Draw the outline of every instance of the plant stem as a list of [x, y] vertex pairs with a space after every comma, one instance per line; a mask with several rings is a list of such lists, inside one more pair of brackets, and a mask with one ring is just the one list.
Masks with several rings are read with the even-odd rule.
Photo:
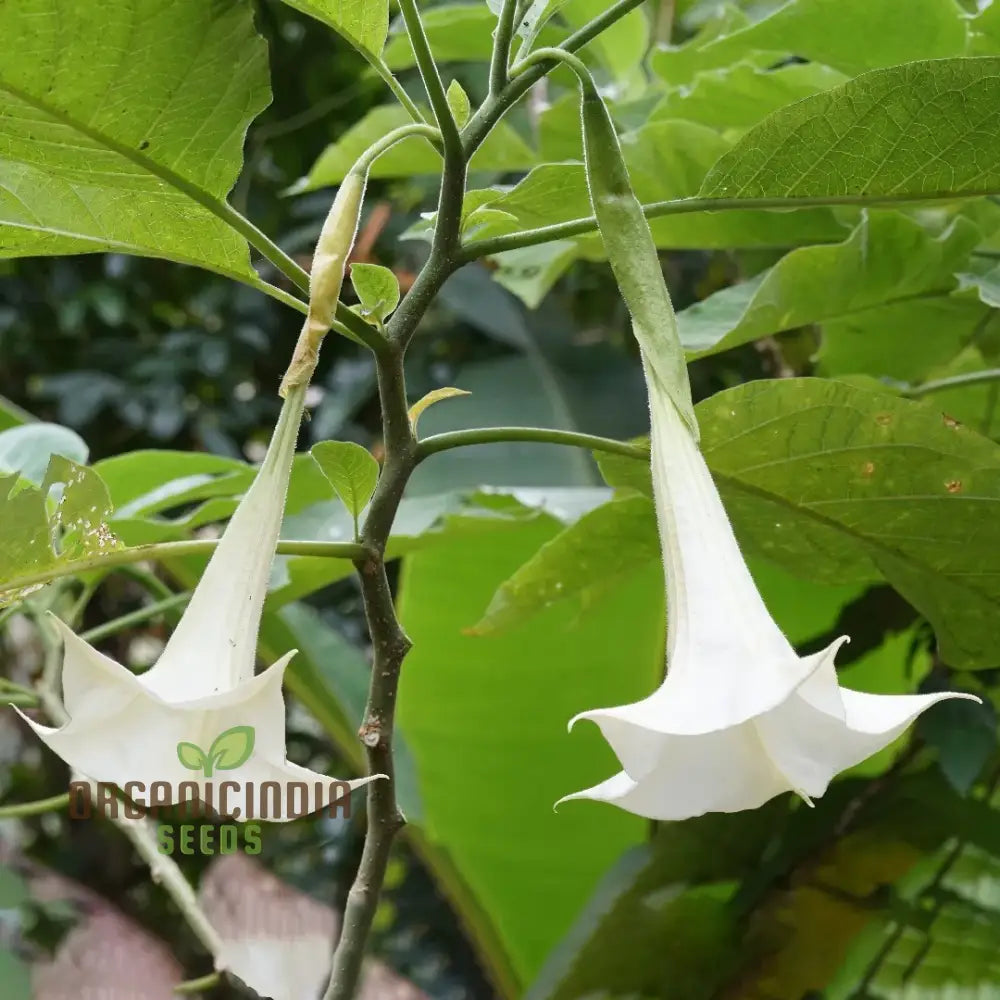
[[65, 808], [69, 806], [70, 798], [68, 792], [63, 794], [32, 802], [0, 806], [0, 820], [35, 816]]
[[526, 427], [490, 427], [448, 432], [430, 436], [421, 440], [417, 446], [417, 460], [421, 461], [431, 455], [457, 447], [503, 442], [533, 442], [580, 447], [590, 450], [622, 455], [645, 461], [649, 461], [649, 451], [647, 447], [586, 434], [554, 429]]
[[409, 96], [397, 78], [381, 59], [376, 57], [370, 58], [366, 56], [370, 66], [387, 85], [393, 94], [415, 122], [423, 123], [424, 119], [419, 109]]
[[[413, 0], [399, 0], [421, 74], [442, 133], [444, 162], [435, 232], [427, 261], [389, 322], [386, 349], [376, 355], [376, 362], [386, 456], [360, 540], [367, 553], [355, 560], [373, 649], [373, 663], [364, 720], [359, 734], [366, 749], [368, 772], [388, 774], [390, 780], [370, 782], [367, 794], [368, 829], [357, 874], [348, 895], [340, 938], [334, 954], [331, 976], [323, 1000], [351, 1000], [357, 990], [365, 951], [394, 838], [405, 821], [396, 802], [392, 746], [395, 706], [402, 663], [411, 645], [397, 618], [384, 563], [385, 546], [407, 481], [418, 461], [435, 450], [474, 442], [469, 436], [428, 438], [431, 447], [417, 445], [409, 422], [403, 360], [420, 320], [448, 277], [464, 262], [459, 252], [461, 216], [468, 159], [509, 107], [552, 67], [552, 63], [528, 70], [493, 94], [476, 113], [459, 142], [453, 118]], [[568, 51], [579, 48], [643, 0], [619, 0], [604, 14], [566, 41]], [[610, 447], [635, 457], [646, 457], [642, 448], [577, 434], [571, 443], [588, 447]], [[511, 38], [499, 30], [491, 66], [507, 68]], [[516, 6], [507, 0], [503, 20], [509, 19]], [[532, 434], [534, 429], [514, 429], [514, 433]], [[551, 441], [553, 432], [541, 431]]]
[[190, 600], [191, 592], [181, 592], [155, 602], [104, 623], [80, 634], [80, 638], [92, 644], [125, 630], [135, 625], [143, 623], [167, 611], [184, 606]]
[[370, 553], [356, 562], [373, 651], [369, 692], [360, 736], [367, 752], [368, 774], [385, 773], [389, 780], [370, 782], [367, 794], [367, 833], [357, 874], [348, 895], [342, 927], [324, 1000], [350, 1000], [356, 993], [365, 951], [395, 835], [405, 822], [396, 801], [392, 740], [396, 699], [402, 663], [411, 645], [397, 618], [384, 560], [385, 546], [405, 485], [416, 463], [416, 443], [409, 423], [403, 366], [404, 346], [396, 341], [392, 350], [377, 357], [377, 370], [386, 452], [382, 470], [362, 533], [362, 542]]
[[[925, 196], [914, 193], [903, 195], [860, 195], [822, 196], [803, 198], [686, 198], [647, 203], [641, 207], [647, 219], [702, 212], [779, 209], [783, 210], [848, 206], [868, 207], [886, 204], [902, 204], [941, 200], [939, 195]], [[597, 230], [597, 219], [593, 215], [501, 236], [468, 242], [461, 249], [461, 264], [505, 251], [588, 234]], [[523, 79], [533, 71], [528, 70], [517, 79]], [[962, 197], [974, 197], [976, 193], [971, 193]]]
[[444, 149], [445, 160], [462, 158], [462, 143], [455, 120], [447, 100], [446, 92], [428, 42], [415, 0], [399, 0], [399, 5], [421, 77], [439, 129]]
[[993, 368], [961, 374], [929, 382], [904, 390], [902, 394], [907, 397], [913, 399], [920, 398], [931, 393], [980, 384], [994, 383], [1000, 380], [1000, 368]]
[[[487, 99], [468, 123], [462, 136], [467, 159], [475, 151], [503, 116], [532, 86], [555, 67], [555, 62], [539, 63], [509, 83], [501, 93]], [[641, 5], [646, 0], [617, 0], [601, 15], [571, 35], [558, 47], [572, 53], [583, 47], [620, 19]]]
[[518, 5], [517, 0], [504, 0], [495, 34], [490, 68], [489, 91], [490, 96], [496, 98], [507, 84], [510, 53], [513, 39], [515, 20]]
[[[7, 593], [40, 586], [58, 578], [109, 567], [129, 564], [148, 560], [160, 561], [183, 556], [211, 553], [218, 544], [218, 539], [199, 539], [194, 540], [159, 543], [110, 550], [104, 553], [62, 563], [38, 573], [5, 581], [1, 593]], [[278, 541], [277, 554], [349, 559], [354, 560], [364, 556], [366, 550], [358, 544], [309, 541]]]
[[196, 979], [183, 982], [174, 987], [173, 992], [179, 995], [190, 995], [206, 991], [213, 988], [221, 982], [221, 977], [218, 971]]

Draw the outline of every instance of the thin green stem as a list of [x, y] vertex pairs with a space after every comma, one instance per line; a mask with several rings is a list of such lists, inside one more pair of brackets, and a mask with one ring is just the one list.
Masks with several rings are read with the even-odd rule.
[[301, 298], [261, 279], [247, 283], [251, 286], [285, 305], [303, 314], [308, 313], [308, 304]]
[[[555, 67], [555, 62], [537, 64], [507, 85], [500, 94], [486, 100], [469, 122], [461, 135], [467, 158], [473, 153], [508, 110], [538, 81]], [[646, 0], [617, 0], [602, 14], [574, 33], [558, 47], [571, 53], [581, 49], [612, 25], [642, 4]]]
[[994, 383], [1000, 381], [1000, 368], [993, 368], [953, 376], [924, 383], [920, 385], [903, 390], [902, 394], [909, 398], [916, 399], [936, 392], [965, 387], [972, 385]]
[[[336, 318], [331, 324], [330, 330], [362, 346], [371, 346], [373, 338], [373, 328], [342, 303], [338, 301]], [[304, 315], [308, 315], [308, 303], [301, 298], [263, 280], [258, 279], [247, 284]]]
[[158, 577], [155, 573], [140, 566], [129, 564], [119, 567], [119, 572], [129, 577], [139, 584], [148, 593], [159, 599], [165, 599], [174, 597], [174, 592], [169, 585]]
[[447, 100], [446, 92], [430, 47], [415, 0], [399, 0], [399, 5], [421, 77], [441, 135], [446, 163], [451, 158], [460, 158], [462, 154], [462, 144], [457, 125]]
[[418, 462], [434, 454], [455, 448], [501, 442], [521, 442], [544, 443], [584, 448], [589, 450], [621, 455], [649, 462], [649, 448], [643, 446], [587, 434], [553, 429], [526, 427], [490, 427], [446, 432], [424, 438], [417, 445]]
[[370, 58], [366, 56], [367, 61], [377, 74], [385, 83], [413, 120], [418, 123], [424, 123], [425, 119], [417, 106], [406, 92], [402, 85], [385, 63], [380, 58]]
[[68, 808], [70, 800], [68, 792], [49, 798], [32, 802], [0, 806], [0, 820], [30, 817], [61, 809]]
[[[885, 195], [869, 196], [855, 195], [800, 198], [689, 198], [648, 203], [641, 207], [647, 219], [702, 212], [778, 209], [782, 210], [847, 206], [869, 207], [884, 204], [918, 203], [924, 201], [941, 201], [940, 195], [926, 196], [911, 193], [906, 195]], [[587, 234], [597, 230], [597, 219], [592, 215], [587, 217], [527, 230], [513, 234], [469, 242], [462, 247], [461, 256], [462, 263], [506, 251]], [[979, 196], [984, 192], [962, 194], [962, 198]]]
[[517, 0], [504, 0], [495, 33], [490, 69], [489, 84], [489, 95], [495, 98], [499, 95], [508, 82], [508, 70], [518, 4]]
[[[160, 543], [110, 550], [104, 553], [62, 563], [43, 571], [4, 582], [4, 593], [37, 587], [59, 578], [114, 566], [119, 566], [144, 561], [160, 561], [190, 555], [210, 554], [218, 544], [218, 539], [200, 539], [194, 540]], [[364, 557], [368, 551], [359, 544], [307, 541], [279, 541], [276, 549], [279, 554], [355, 560]]]
[[36, 693], [30, 689], [5, 678], [0, 678], [0, 697], [5, 697], [9, 695], [14, 695], [26, 699], [37, 698]]
[[357, 160], [352, 168], [352, 172], [367, 174], [372, 164], [382, 155], [398, 142], [413, 136], [420, 136], [426, 138], [434, 143], [442, 143], [442, 133], [439, 128], [421, 123], [416, 123], [401, 126], [391, 131], [371, 145]]
[[162, 599], [111, 620], [79, 634], [81, 638], [92, 644], [148, 621], [170, 610], [183, 607], [190, 600], [191, 592], [181, 592]]

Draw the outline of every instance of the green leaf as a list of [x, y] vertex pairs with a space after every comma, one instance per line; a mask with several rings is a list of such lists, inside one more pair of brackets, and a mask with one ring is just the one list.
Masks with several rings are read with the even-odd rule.
[[211, 756], [206, 756], [198, 746], [190, 742], [182, 741], [177, 744], [177, 755], [182, 766], [189, 770], [201, 772], [209, 761]]
[[389, 0], [283, 0], [290, 6], [326, 24], [344, 38], [363, 55], [377, 59], [381, 54], [387, 38], [389, 26]]
[[[433, 54], [439, 63], [455, 61], [488, 62], [492, 51], [492, 34], [496, 26], [496, 17], [483, 2], [473, 3], [444, 3], [421, 11], [425, 31]], [[416, 65], [408, 34], [401, 29], [391, 36], [384, 52], [384, 60], [391, 70], [404, 70]]]
[[[579, 246], [575, 241], [557, 240], [542, 244], [503, 252], [493, 256], [492, 260], [498, 266], [493, 276], [495, 281], [520, 299], [530, 309], [536, 309], [553, 286], [570, 268], [580, 256]], [[490, 211], [481, 208], [479, 212]]]
[[646, 824], [637, 817], [598, 807], [551, 811], [556, 798], [605, 777], [611, 762], [606, 747], [595, 733], [565, 734], [566, 721], [584, 707], [625, 702], [650, 693], [662, 671], [662, 595], [657, 566], [606, 596], [581, 619], [564, 606], [548, 608], [524, 628], [499, 636], [478, 639], [461, 633], [479, 618], [497, 587], [560, 529], [551, 516], [537, 515], [527, 520], [485, 520], [481, 517], [452, 518], [438, 545], [408, 556], [403, 563], [399, 603], [401, 621], [414, 642], [401, 683], [398, 712], [421, 776], [425, 818], [419, 831], [446, 853], [497, 933], [520, 979], [535, 975], [548, 951], [563, 935], [605, 871], [624, 849], [644, 839]]
[[379, 322], [384, 322], [392, 313], [398, 305], [400, 297], [400, 289], [398, 279], [392, 270], [379, 265], [363, 263], [353, 263], [350, 270], [351, 280], [361, 304], [361, 316], [367, 319], [372, 318]]
[[107, 485], [112, 502], [119, 516], [132, 516], [138, 513], [151, 513], [211, 494], [212, 484], [232, 495], [242, 492], [252, 482], [253, 470], [246, 463], [227, 457], [201, 452], [187, 452], [149, 449], [124, 453], [95, 462], [93, 469]]
[[312, 456], [357, 524], [358, 519], [374, 493], [379, 475], [379, 463], [366, 449], [355, 443], [330, 441], [317, 444], [311, 450]]
[[533, 0], [526, 12], [517, 30], [524, 40], [522, 51], [527, 52], [532, 48], [545, 25], [569, 0]]
[[747, 52], [762, 50], [786, 52], [832, 67], [850, 75], [920, 59], [929, 60], [962, 55], [966, 49], [966, 14], [954, 0], [908, 0], [903, 17], [894, 3], [868, 0], [796, 0], [783, 4], [769, 16], [734, 31], [730, 29], [702, 47], [700, 69], [709, 68], [703, 64], [710, 60], [717, 66], [733, 62]]
[[217, 736], [209, 749], [208, 758], [216, 770], [235, 770], [251, 758], [255, 743], [255, 731], [253, 726], [239, 725], [226, 730]]
[[[296, 193], [339, 184], [350, 170], [359, 156], [373, 143], [394, 129], [412, 122], [405, 110], [397, 105], [386, 105], [371, 110], [336, 142], [326, 148], [305, 178], [301, 179], [291, 190]], [[440, 173], [442, 161], [440, 155], [426, 139], [414, 135], [397, 143], [375, 161], [370, 172], [373, 178], [405, 177]], [[501, 123], [487, 138], [471, 160], [472, 170], [510, 171], [525, 169], [536, 163], [536, 155], [509, 126]]]
[[[40, 586], [23, 582], [35, 575], [56, 569], [60, 565], [88, 555], [95, 555], [118, 547], [120, 542], [106, 525], [112, 510], [106, 488], [95, 471], [53, 454], [41, 489], [34, 487], [16, 475], [0, 476], [0, 523], [4, 524], [0, 538], [0, 606], [17, 601]], [[58, 501], [51, 507], [46, 502], [51, 487], [61, 490]]]
[[[595, 458], [605, 482], [616, 490], [616, 494], [627, 495], [634, 493], [647, 497], [653, 497], [653, 491], [650, 464], [648, 460], [639, 460], [620, 455], [605, 453], [595, 453]], [[648, 435], [633, 442], [649, 446]]]
[[588, 513], [544, 545], [497, 590], [479, 621], [470, 631], [478, 635], [487, 635], [504, 630], [563, 600], [578, 598], [585, 609], [609, 589], [613, 589], [645, 563], [658, 560], [660, 548], [652, 502], [644, 497], [630, 497], [603, 505]]
[[77, 433], [68, 428], [49, 423], [30, 423], [0, 431], [0, 476], [15, 473], [32, 483], [40, 484], [45, 474], [51, 456], [59, 455], [78, 463], [86, 462], [88, 454], [87, 445]]
[[33, 416], [4, 396], [0, 396], [0, 432], [23, 424], [33, 422]]
[[468, 391], [454, 387], [441, 387], [427, 393], [408, 409], [408, 418], [412, 431], [416, 436], [419, 419], [422, 413], [430, 407], [441, 401], [471, 395]]
[[793, 64], [773, 69], [761, 68], [750, 60], [699, 74], [691, 85], [673, 89], [656, 105], [651, 114], [652, 120], [679, 118], [720, 129], [746, 129], [785, 106], [843, 84], [847, 78], [840, 72], [815, 63]]
[[[618, 81], [628, 81], [634, 78], [641, 78], [641, 66], [649, 45], [649, 22], [642, 10], [632, 10], [595, 38], [587, 47], [586, 52], [591, 56]], [[560, 16], [573, 29], [582, 28], [608, 10], [607, 0], [568, 0], [560, 9]]]
[[[780, 110], [749, 131], [708, 173], [699, 195], [709, 198], [778, 198], [879, 197], [935, 199], [1000, 192], [1000, 58], [978, 58], [917, 62], [864, 74], [838, 87]], [[888, 13], [889, 7], [864, 0], [865, 6]], [[852, 36], [859, 30], [851, 24]]]
[[[830, 376], [859, 373], [915, 384], [923, 381], [942, 366], [954, 360], [972, 340], [987, 336], [1000, 325], [1000, 314], [981, 303], [959, 294], [933, 296], [920, 296], [849, 314], [823, 323], [821, 346], [816, 356], [818, 374]], [[952, 413], [951, 407], [942, 403], [942, 407]]]
[[764, 68], [774, 65], [786, 54], [781, 51], [757, 51], [750, 43], [731, 46], [711, 44], [720, 39], [725, 39], [751, 24], [750, 17], [736, 6], [729, 3], [719, 6], [717, 13], [706, 21], [694, 36], [681, 45], [658, 46], [649, 55], [650, 68], [670, 86], [677, 87], [692, 83], [699, 74], [728, 67], [738, 60]]
[[811, 323], [821, 323], [924, 295], [944, 295], [956, 284], [953, 273], [980, 239], [979, 230], [967, 219], [959, 217], [942, 233], [934, 237], [911, 218], [893, 212], [874, 212], [865, 216], [844, 243], [799, 248], [784, 256], [777, 265], [750, 280], [721, 290], [678, 314], [678, 323], [684, 348], [695, 358], [711, 354], [772, 334]]
[[[857, 982], [863, 977], [867, 983], [865, 995], [877, 1000], [897, 1000], [916, 995], [932, 1000], [992, 995], [1000, 973], [1000, 958], [992, 944], [1000, 933], [1000, 908], [997, 903], [1000, 886], [1000, 857], [974, 844], [951, 841], [920, 863], [893, 886], [894, 907], [870, 921], [855, 938], [835, 977], [823, 994], [833, 1000], [845, 1000], [856, 995]], [[995, 825], [997, 818], [996, 810], [988, 810]]]
[[244, 280], [255, 280], [245, 242], [214, 210], [232, 187], [241, 166], [241, 150], [247, 125], [270, 101], [265, 42], [254, 32], [249, 5], [180, 0], [165, 5], [152, 0], [121, 0], [107, 5], [84, 0], [68, 7], [54, 0], [0, 5], [0, 33], [7, 53], [0, 68], [0, 129], [5, 156], [0, 171], [0, 257], [117, 251], [190, 263]]
[[447, 90], [447, 101], [457, 125], [461, 130], [467, 123], [471, 114], [471, 106], [469, 98], [465, 91], [457, 79], [453, 79]]
[[1000, 509], [1000, 447], [941, 414], [936, 408], [841, 383], [814, 379], [786, 379], [752, 383], [717, 394], [697, 407], [705, 455], [744, 549], [760, 554], [798, 576], [821, 583], [853, 583], [886, 579], [933, 624], [942, 658], [955, 667], [993, 667], [1000, 656], [1000, 576], [983, 566], [983, 553], [1000, 544], [1000, 519], [990, 513]]
[[666, 1000], [703, 1000], [715, 992], [736, 970], [746, 948], [733, 900], [739, 877], [751, 872], [787, 807], [784, 802], [772, 802], [760, 809], [732, 815], [717, 814], [660, 826], [652, 843], [630, 850], [605, 877], [568, 934], [551, 955], [524, 1000], [574, 1000], [587, 996], [646, 996]]

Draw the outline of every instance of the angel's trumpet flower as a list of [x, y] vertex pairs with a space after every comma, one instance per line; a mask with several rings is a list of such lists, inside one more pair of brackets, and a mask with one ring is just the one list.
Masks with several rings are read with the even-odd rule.
[[[283, 674], [295, 651], [291, 651], [263, 672], [255, 675], [255, 657], [264, 601], [278, 537], [309, 375], [314, 367], [318, 342], [332, 320], [351, 243], [357, 230], [365, 177], [351, 173], [342, 186], [323, 231], [312, 274], [313, 300], [295, 359], [282, 387], [283, 406], [265, 458], [252, 484], [231, 519], [181, 619], [154, 666], [140, 677], [97, 650], [55, 618], [65, 644], [62, 677], [67, 722], [55, 729], [27, 720], [45, 743], [76, 770], [94, 781], [121, 786], [134, 800], [163, 805], [195, 797], [236, 819], [288, 820], [320, 809], [372, 778], [343, 783], [286, 761]], [[201, 782], [199, 795], [190, 794], [193, 780]]]
[[589, 711], [575, 717], [596, 721], [624, 769], [604, 783], [567, 797], [606, 800], [638, 815], [663, 820], [753, 808], [791, 789], [806, 798], [822, 795], [834, 775], [869, 757], [901, 734], [917, 715], [940, 699], [975, 696], [949, 693], [903, 696], [870, 695], [840, 688], [833, 661], [843, 638], [813, 656], [799, 657], [769, 614], [744, 561], [697, 440], [698, 432], [676, 320], [651, 231], [632, 188], [612, 119], [585, 66], [561, 50], [537, 50], [529, 59], [560, 58], [576, 71], [581, 81], [583, 134], [589, 193], [604, 245], [640, 345], [650, 402], [652, 478], [667, 588], [667, 676], [660, 689], [644, 700], [627, 706]]
[[800, 658], [771, 617], [745, 563], [707, 465], [692, 434], [654, 372], [645, 365], [651, 412], [651, 468], [667, 590], [667, 677], [650, 697], [630, 705], [584, 712], [575, 717], [595, 720], [621, 762], [624, 771], [596, 786], [568, 797], [609, 801], [633, 813], [657, 820], [682, 819], [711, 811], [730, 812], [754, 808], [783, 792], [793, 790], [807, 799], [822, 795], [833, 776], [869, 757], [900, 735], [921, 712], [941, 699], [975, 697], [957, 693], [891, 696], [860, 693], [839, 686], [833, 659], [845, 636], [818, 653]]

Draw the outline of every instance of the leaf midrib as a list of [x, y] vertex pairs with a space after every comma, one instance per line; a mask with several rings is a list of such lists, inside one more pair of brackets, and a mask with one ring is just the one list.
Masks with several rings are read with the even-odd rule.
[[168, 167], [111, 137], [105, 133], [81, 122], [70, 115], [1, 78], [0, 91], [8, 94], [119, 155], [183, 193], [201, 205], [236, 232], [229, 214], [229, 206], [211, 194]]

